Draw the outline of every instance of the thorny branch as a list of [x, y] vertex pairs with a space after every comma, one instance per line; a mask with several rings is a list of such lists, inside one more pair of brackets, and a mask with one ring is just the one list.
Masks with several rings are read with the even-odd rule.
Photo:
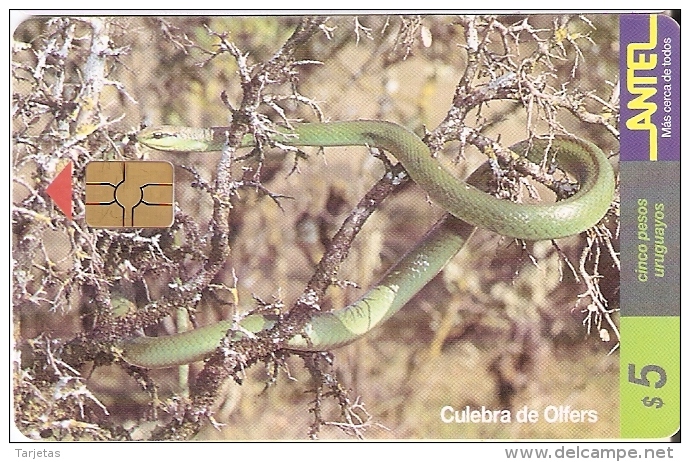
[[[559, 88], [554, 88], [548, 80], [557, 76], [554, 61], [566, 59], [565, 42], [574, 48], [576, 57], [569, 75], [574, 76], [581, 62], [582, 53], [577, 42], [581, 40], [592, 41], [587, 34], [569, 32], [567, 24], [575, 18], [566, 16], [555, 22], [553, 29], [537, 29], [530, 24], [528, 19], [507, 27], [494, 17], [482, 18], [464, 15], [457, 21], [464, 27], [468, 64], [456, 90], [452, 105], [445, 118], [436, 129], [426, 134], [425, 140], [435, 153], [451, 140], [460, 140], [461, 153], [468, 142], [496, 159], [503, 165], [523, 175], [527, 175], [554, 190], [558, 197], [566, 197], [574, 192], [569, 183], [556, 180], [543, 165], [539, 166], [522, 159], [518, 159], [508, 150], [484, 136], [474, 128], [465, 125], [465, 120], [471, 111], [497, 99], [513, 100], [523, 106], [528, 116], [528, 133], [534, 137], [537, 120], [546, 122], [550, 134], [568, 133], [557, 119], [558, 109], [564, 109], [584, 123], [602, 126], [617, 139], [619, 133], [617, 127], [619, 84], [613, 85], [608, 100], [590, 92], [584, 93], [578, 90], [568, 90], [568, 83], [561, 83]], [[598, 288], [597, 256], [592, 269], [583, 262], [588, 260], [592, 249], [598, 255], [600, 248], [607, 249], [613, 260], [618, 261], [618, 255], [613, 246], [611, 233], [606, 232], [596, 233], [582, 253], [575, 277], [583, 279], [589, 288], [583, 297], [588, 295], [599, 319], [604, 318], [620, 340], [619, 333], [611, 317], [612, 310], [606, 308], [607, 303]], [[537, 45], [536, 51], [516, 63], [513, 58], [518, 52], [521, 33], [528, 33]], [[602, 115], [588, 112], [585, 102], [588, 98], [602, 106]], [[498, 54], [488, 47], [498, 38], [504, 51]], [[532, 74], [537, 62], [547, 66], [548, 72]], [[476, 84], [477, 80], [487, 75], [490, 79], [486, 84]], [[596, 325], [601, 331], [601, 321]], [[618, 214], [613, 208], [610, 213]]]

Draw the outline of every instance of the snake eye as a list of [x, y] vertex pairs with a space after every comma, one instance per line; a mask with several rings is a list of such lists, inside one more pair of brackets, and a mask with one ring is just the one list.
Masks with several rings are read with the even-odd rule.
[[161, 132], [154, 132], [152, 135], [153, 139], [161, 139], [165, 137], [166, 135], [165, 133]]

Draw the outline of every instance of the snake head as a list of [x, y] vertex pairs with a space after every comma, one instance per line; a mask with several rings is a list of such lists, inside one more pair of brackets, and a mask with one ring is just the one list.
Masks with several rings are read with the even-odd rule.
[[208, 143], [192, 133], [186, 133], [190, 130], [186, 127], [164, 125], [160, 126], [151, 127], [141, 130], [136, 136], [138, 142], [150, 148], [162, 151], [208, 151]]

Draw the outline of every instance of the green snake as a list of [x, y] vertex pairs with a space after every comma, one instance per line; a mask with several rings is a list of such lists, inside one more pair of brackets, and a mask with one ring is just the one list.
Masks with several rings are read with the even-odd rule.
[[[295, 146], [365, 146], [386, 150], [399, 160], [409, 175], [428, 195], [430, 199], [453, 216], [435, 227], [359, 300], [348, 306], [334, 311], [318, 311], [300, 332], [287, 341], [286, 348], [307, 351], [329, 350], [355, 341], [392, 316], [432, 279], [461, 248], [476, 227], [483, 227], [505, 236], [528, 240], [554, 239], [578, 234], [595, 225], [604, 217], [613, 198], [615, 183], [614, 171], [604, 153], [594, 144], [577, 138], [560, 136], [548, 141], [535, 139], [530, 143], [522, 142], [510, 148], [533, 162], [542, 162], [546, 148], [556, 158], [559, 168], [574, 176], [580, 185], [578, 192], [569, 198], [551, 204], [521, 204], [498, 199], [468, 184], [478, 181], [479, 174], [474, 174], [463, 183], [442, 167], [419, 137], [405, 128], [391, 122], [358, 120], [341, 122], [300, 124], [273, 135], [275, 142]], [[235, 338], [273, 327], [276, 322], [269, 315], [251, 314], [238, 321], [228, 320], [174, 335], [158, 337], [138, 337], [122, 341], [119, 345], [127, 362], [146, 368], [162, 368], [191, 363], [203, 359], [216, 349], [231, 329]], [[155, 150], [201, 152], [222, 150], [227, 141], [227, 127], [200, 128], [161, 126], [144, 129], [137, 134], [137, 141]], [[242, 146], [254, 146], [254, 138], [249, 135], [242, 140]]]

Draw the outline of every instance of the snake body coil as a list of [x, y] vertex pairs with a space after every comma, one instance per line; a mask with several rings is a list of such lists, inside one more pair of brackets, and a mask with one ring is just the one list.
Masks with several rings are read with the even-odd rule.
[[[431, 200], [455, 217], [437, 226], [358, 301], [337, 311], [316, 313], [301, 332], [288, 341], [287, 348], [315, 351], [331, 349], [354, 341], [393, 315], [438, 273], [463, 245], [476, 226], [486, 228], [506, 236], [528, 240], [554, 239], [577, 234], [595, 225], [606, 213], [613, 197], [615, 181], [613, 170], [603, 152], [592, 143], [571, 137], [559, 137], [549, 142], [535, 139], [527, 153], [527, 142], [519, 143], [511, 148], [534, 162], [541, 162], [547, 145], [561, 168], [576, 177], [580, 185], [579, 191], [570, 198], [551, 204], [521, 204], [500, 200], [456, 178], [442, 167], [431, 155], [428, 148], [415, 134], [400, 126], [389, 122], [360, 120], [343, 122], [298, 124], [293, 129], [273, 136], [274, 140], [283, 144], [299, 146], [366, 146], [384, 149], [394, 155], [402, 164], [412, 179], [427, 192]], [[176, 335], [155, 338], [143, 337], [125, 340], [120, 344], [126, 361], [143, 367], [158, 368], [189, 363], [203, 358], [220, 345], [220, 341], [233, 326], [233, 321], [222, 321], [215, 324]], [[139, 142], [151, 148], [166, 151], [212, 151], [222, 149], [227, 137], [227, 129], [222, 127], [200, 129], [187, 127], [160, 126], [144, 129], [136, 136]], [[250, 315], [240, 321], [236, 336], [244, 335], [239, 331], [256, 332], [272, 327], [275, 322], [263, 315]], [[245, 137], [241, 146], [253, 146], [253, 138]]]

